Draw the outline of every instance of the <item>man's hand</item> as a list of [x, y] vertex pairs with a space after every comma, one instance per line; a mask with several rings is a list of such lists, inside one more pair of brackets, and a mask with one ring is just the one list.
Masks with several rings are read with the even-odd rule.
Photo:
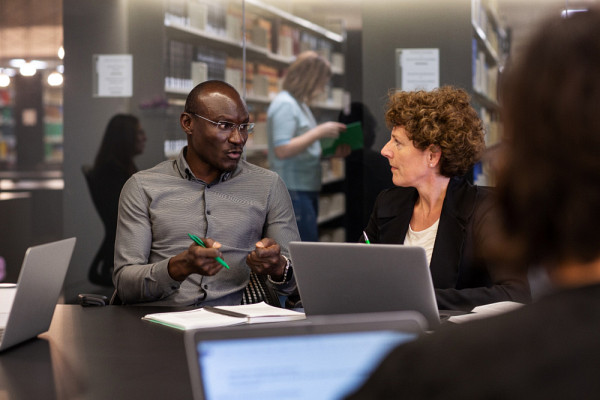
[[194, 243], [185, 251], [173, 257], [169, 260], [168, 269], [169, 275], [175, 280], [180, 282], [186, 279], [190, 274], [195, 273], [207, 276], [212, 276], [219, 272], [224, 267], [215, 259], [223, 256], [219, 250], [221, 244], [209, 238], [201, 238], [207, 247], [205, 248]]
[[255, 250], [248, 255], [246, 259], [246, 263], [256, 274], [263, 275], [270, 275], [275, 280], [283, 278], [284, 270], [286, 264], [286, 260], [280, 253], [280, 246], [272, 239], [268, 238], [264, 238], [257, 242]]

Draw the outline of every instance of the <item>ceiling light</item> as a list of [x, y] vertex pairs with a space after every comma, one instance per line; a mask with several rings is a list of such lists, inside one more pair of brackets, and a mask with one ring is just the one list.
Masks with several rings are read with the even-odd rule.
[[0, 87], [2, 87], [4, 88], [9, 86], [10, 84], [10, 76], [3, 71], [0, 71]]
[[37, 71], [35, 66], [30, 62], [24, 62], [20, 67], [20, 74], [23, 76], [31, 76], [35, 75], [36, 71]]
[[50, 86], [60, 86], [63, 82], [63, 76], [60, 72], [55, 71], [48, 75], [47, 81]]
[[64, 47], [61, 45], [58, 50], [58, 56], [60, 60], [64, 59], [65, 53]]
[[567, 8], [561, 11], [561, 17], [564, 18], [570, 17], [576, 13], [585, 12], [586, 12], [589, 10], [584, 8], [580, 9], [571, 9]]

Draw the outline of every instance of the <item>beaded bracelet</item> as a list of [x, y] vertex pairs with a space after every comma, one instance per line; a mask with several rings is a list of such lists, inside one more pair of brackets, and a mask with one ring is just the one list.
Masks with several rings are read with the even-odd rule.
[[284, 268], [283, 278], [282, 281], [277, 282], [272, 279], [270, 275], [266, 276], [271, 283], [280, 285], [288, 282], [291, 279], [288, 277], [288, 273], [291, 268], [291, 263], [289, 259], [286, 256], [282, 255], [282, 257], [286, 260], [286, 264]]

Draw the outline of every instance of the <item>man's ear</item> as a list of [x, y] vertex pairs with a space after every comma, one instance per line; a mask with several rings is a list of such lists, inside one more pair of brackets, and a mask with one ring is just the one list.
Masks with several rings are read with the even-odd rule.
[[188, 114], [184, 112], [180, 116], [180, 124], [182, 128], [186, 134], [191, 135], [192, 131], [192, 125], [191, 127], [192, 119], [189, 114]]

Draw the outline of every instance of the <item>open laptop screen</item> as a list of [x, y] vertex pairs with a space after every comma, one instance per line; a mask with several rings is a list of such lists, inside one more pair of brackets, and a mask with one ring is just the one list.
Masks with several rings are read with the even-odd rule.
[[371, 372], [389, 351], [398, 344], [417, 338], [417, 333], [382, 330], [377, 331], [321, 333], [317, 334], [201, 341], [196, 344], [204, 397], [209, 400], [218, 399], [248, 399], [277, 400], [294, 399], [329, 400], [341, 398], [364, 382]]

